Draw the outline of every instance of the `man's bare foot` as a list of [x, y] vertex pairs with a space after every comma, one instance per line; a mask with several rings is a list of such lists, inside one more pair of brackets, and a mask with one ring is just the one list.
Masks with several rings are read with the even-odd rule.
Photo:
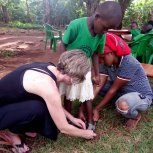
[[24, 134], [29, 137], [34, 138], [37, 136], [37, 133], [27, 132]]
[[94, 109], [93, 112], [93, 118], [94, 122], [97, 122], [99, 119], [99, 111], [96, 109]]
[[139, 113], [135, 119], [128, 119], [128, 120], [125, 125], [128, 131], [129, 130], [130, 131], [135, 129], [137, 125], [141, 118], [141, 114]]

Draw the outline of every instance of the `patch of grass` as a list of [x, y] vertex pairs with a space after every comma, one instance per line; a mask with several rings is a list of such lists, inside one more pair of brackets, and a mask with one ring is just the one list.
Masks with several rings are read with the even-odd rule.
[[10, 27], [22, 29], [42, 29], [43, 28], [42, 25], [35, 24], [31, 23], [23, 23], [19, 21], [12, 21], [14, 22], [9, 22], [8, 26]]
[[1, 51], [0, 53], [3, 57], [7, 57], [8, 58], [9, 57], [13, 57], [17, 55], [17, 52], [9, 50], [3, 50], [5, 51]]
[[[35, 138], [35, 143], [32, 145], [33, 151], [33, 153], [87, 153], [152, 153], [153, 147], [153, 113], [153, 107], [150, 107], [150, 108], [147, 113], [143, 113], [142, 115], [142, 119], [137, 128], [137, 129], [131, 132], [126, 131], [126, 130], [123, 125], [124, 125], [125, 120], [126, 119], [121, 116], [116, 114], [116, 110], [110, 105], [109, 105], [100, 112], [101, 116], [101, 117], [97, 124], [97, 128], [96, 132], [100, 139], [88, 141], [80, 138], [76, 138], [61, 134], [60, 133], [56, 142], [51, 141], [48, 139], [43, 138], [45, 137], [39, 136], [36, 140]], [[79, 106], [77, 102], [75, 102], [74, 106], [77, 111]], [[35, 146], [36, 143], [39, 147]], [[97, 99], [100, 100], [100, 98]]]
[[1, 27], [0, 29], [2, 30], [0, 32], [2, 33], [7, 31], [9, 29], [6, 27]]

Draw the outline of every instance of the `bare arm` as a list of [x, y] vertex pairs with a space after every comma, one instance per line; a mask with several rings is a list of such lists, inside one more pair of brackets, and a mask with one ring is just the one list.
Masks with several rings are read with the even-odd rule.
[[[89, 130], [85, 130], [77, 128], [69, 124], [68, 124], [65, 113], [64, 112], [61, 101], [61, 98], [55, 83], [50, 77], [44, 74], [42, 74], [38, 72], [34, 72], [31, 70], [30, 70], [26, 72], [24, 76], [23, 85], [26, 91], [40, 96], [43, 98], [46, 103], [48, 109], [51, 116], [57, 127], [61, 132], [62, 133], [68, 134], [72, 136], [76, 136], [81, 137], [88, 139], [91, 139], [95, 137], [96, 135], [93, 131]], [[69, 114], [66, 115], [70, 118], [72, 118], [73, 117]]]
[[95, 52], [92, 57], [93, 66], [94, 70], [95, 78], [95, 82], [98, 86], [100, 81], [99, 74], [99, 60], [98, 53]]
[[86, 125], [85, 124], [81, 119], [76, 118], [73, 116], [67, 111], [63, 108], [64, 110], [64, 112], [67, 118], [74, 124], [80, 128], [85, 129], [86, 129]]
[[96, 108], [98, 111], [102, 108], [108, 103], [109, 103], [110, 100], [116, 95], [117, 91], [123, 87], [123, 86], [127, 84], [128, 80], [124, 80], [120, 79], [117, 78], [114, 82], [113, 84], [108, 91], [102, 100], [96, 107]]
[[129, 80], [122, 80], [117, 78], [114, 82], [113, 84], [108, 91], [102, 100], [95, 108], [93, 111], [93, 119], [94, 121], [98, 121], [99, 117], [99, 113], [100, 109], [104, 107], [116, 94], [118, 90], [122, 88], [128, 81]]
[[[67, 117], [71, 120], [73, 121], [73, 116], [72, 116], [65, 111], [65, 113], [61, 104], [61, 101], [60, 96], [57, 90], [55, 91], [54, 92], [54, 93], [49, 92], [45, 97], [44, 94], [42, 96], [44, 99], [46, 103], [52, 118], [54, 121], [56, 125], [60, 131], [61, 133], [68, 134], [74, 136], [84, 137], [86, 138], [88, 134], [87, 135], [87, 131], [79, 129], [69, 124], [68, 123], [66, 117]], [[65, 114], [66, 112], [66, 116]]]
[[99, 86], [95, 85], [94, 86], [94, 97], [96, 97], [101, 89], [105, 84], [107, 80], [108, 76], [104, 75], [100, 75], [100, 85]]

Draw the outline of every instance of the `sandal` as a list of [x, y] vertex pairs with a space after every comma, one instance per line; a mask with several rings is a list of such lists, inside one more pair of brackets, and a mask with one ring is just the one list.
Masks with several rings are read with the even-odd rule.
[[[7, 152], [11, 152], [8, 148], [10, 145], [11, 144], [5, 141], [0, 141], [0, 145], [3, 147], [0, 147], [0, 151]], [[0, 135], [0, 137], [1, 137], [1, 136]], [[4, 147], [5, 146], [7, 147]]]
[[9, 152], [18, 153], [30, 153], [32, 149], [28, 147], [26, 148], [29, 150], [26, 151], [22, 150], [22, 148], [25, 149], [24, 147], [26, 146], [24, 142], [23, 144], [23, 142], [21, 139], [21, 144], [14, 144], [10, 138], [7, 134], [3, 132], [4, 133], [0, 133], [0, 138], [4, 140], [2, 141], [0, 141], [0, 144], [5, 145], [6, 145], [8, 146], [6, 147], [10, 149], [1, 148], [0, 149], [1, 150]]
[[4, 138], [3, 133], [4, 132], [0, 132], [0, 140], [1, 138], [0, 143], [0, 151], [6, 152], [10, 153], [8, 152], [12, 152], [13, 151], [9, 150], [9, 148], [11, 145], [11, 143], [6, 141]]
[[22, 151], [21, 149], [25, 147], [25, 143], [21, 142], [21, 144], [16, 144], [11, 146], [11, 149], [13, 153], [31, 153], [31, 151], [32, 149], [28, 147], [27, 146], [28, 150], [26, 151]]

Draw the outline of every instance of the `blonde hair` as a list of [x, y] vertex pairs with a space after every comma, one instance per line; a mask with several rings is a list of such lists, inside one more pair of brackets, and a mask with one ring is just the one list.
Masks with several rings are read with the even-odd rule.
[[59, 59], [59, 61], [57, 65], [57, 69], [63, 74], [66, 74], [70, 76], [71, 78], [72, 76], [73, 83], [77, 83], [81, 82], [85, 79], [85, 75], [91, 70], [91, 65], [90, 60], [82, 50], [78, 50], [78, 49], [76, 50], [67, 51], [63, 53], [62, 53]]

